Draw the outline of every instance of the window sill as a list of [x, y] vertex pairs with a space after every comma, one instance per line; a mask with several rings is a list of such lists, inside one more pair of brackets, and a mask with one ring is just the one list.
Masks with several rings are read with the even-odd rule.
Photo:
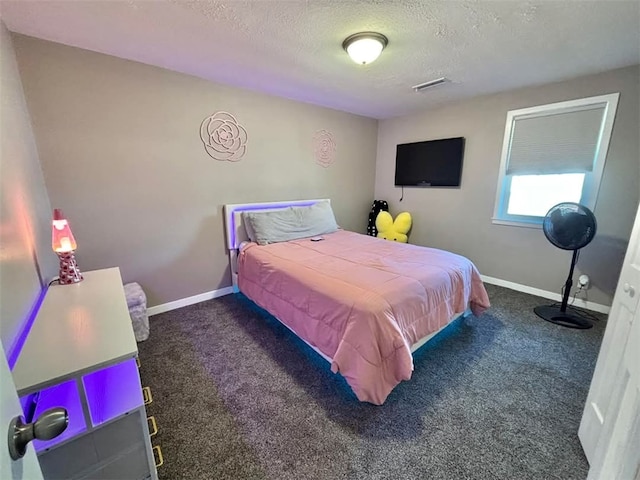
[[492, 223], [497, 225], [510, 226], [529, 228], [536, 229], [542, 229], [542, 222], [538, 223], [518, 221], [498, 219], [499, 218], [492, 218]]

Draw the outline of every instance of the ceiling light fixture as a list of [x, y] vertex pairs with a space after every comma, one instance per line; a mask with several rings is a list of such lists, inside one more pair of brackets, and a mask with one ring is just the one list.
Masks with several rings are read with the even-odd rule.
[[447, 77], [443, 77], [436, 79], [432, 80], [413, 86], [412, 88], [416, 93], [424, 90], [430, 88], [446, 83], [450, 81]]
[[342, 45], [344, 49], [349, 55], [354, 62], [363, 65], [371, 63], [377, 59], [388, 43], [387, 37], [379, 33], [373, 32], [361, 32], [349, 36], [344, 41]]

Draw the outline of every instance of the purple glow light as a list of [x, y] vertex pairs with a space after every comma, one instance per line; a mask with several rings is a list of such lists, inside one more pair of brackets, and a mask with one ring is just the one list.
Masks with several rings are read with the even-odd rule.
[[33, 420], [33, 416], [35, 409], [36, 402], [38, 397], [37, 398], [38, 393], [36, 392], [20, 397], [20, 401], [24, 417], [27, 423], [31, 423]]
[[[39, 396], [33, 417], [33, 420], [37, 419], [40, 414], [49, 408], [58, 407], [62, 407], [67, 410], [69, 418], [69, 423], [66, 429], [62, 434], [55, 438], [47, 441], [37, 440], [33, 441], [36, 452], [40, 452], [73, 437], [78, 435], [87, 429], [84, 419], [83, 410], [75, 380], [73, 379], [60, 384], [53, 386], [39, 392]], [[28, 395], [25, 398], [32, 396]]]
[[20, 331], [12, 345], [9, 346], [6, 353], [9, 369], [13, 370], [30, 331], [46, 294], [48, 287], [45, 287], [41, 289], [39, 296], [34, 303]]
[[105, 422], [135, 409], [143, 405], [143, 400], [139, 374], [135, 359], [131, 359], [84, 376], [83, 382], [93, 426], [97, 426]]
[[262, 210], [279, 209], [298, 206], [298, 207], [314, 205], [318, 200], [312, 201], [301, 201], [293, 203], [285, 202], [261, 206], [255, 205], [238, 207], [233, 209], [230, 213], [231, 227], [231, 244], [233, 248], [237, 248], [236, 240], [236, 235], [235, 212], [254, 211]]

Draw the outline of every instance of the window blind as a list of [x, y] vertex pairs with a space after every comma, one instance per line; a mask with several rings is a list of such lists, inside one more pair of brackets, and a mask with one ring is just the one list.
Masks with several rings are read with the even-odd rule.
[[572, 111], [519, 117], [514, 118], [506, 175], [528, 175], [574, 173], [584, 173], [592, 171], [598, 147], [606, 105], [602, 104]]

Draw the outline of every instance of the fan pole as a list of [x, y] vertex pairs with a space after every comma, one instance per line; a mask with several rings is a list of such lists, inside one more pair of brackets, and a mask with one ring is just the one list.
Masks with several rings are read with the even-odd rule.
[[569, 274], [564, 287], [564, 292], [560, 312], [565, 313], [567, 309], [568, 304], [568, 300], [573, 283], [572, 279], [574, 271], [574, 269], [577, 259], [578, 250], [576, 248], [573, 253]]

